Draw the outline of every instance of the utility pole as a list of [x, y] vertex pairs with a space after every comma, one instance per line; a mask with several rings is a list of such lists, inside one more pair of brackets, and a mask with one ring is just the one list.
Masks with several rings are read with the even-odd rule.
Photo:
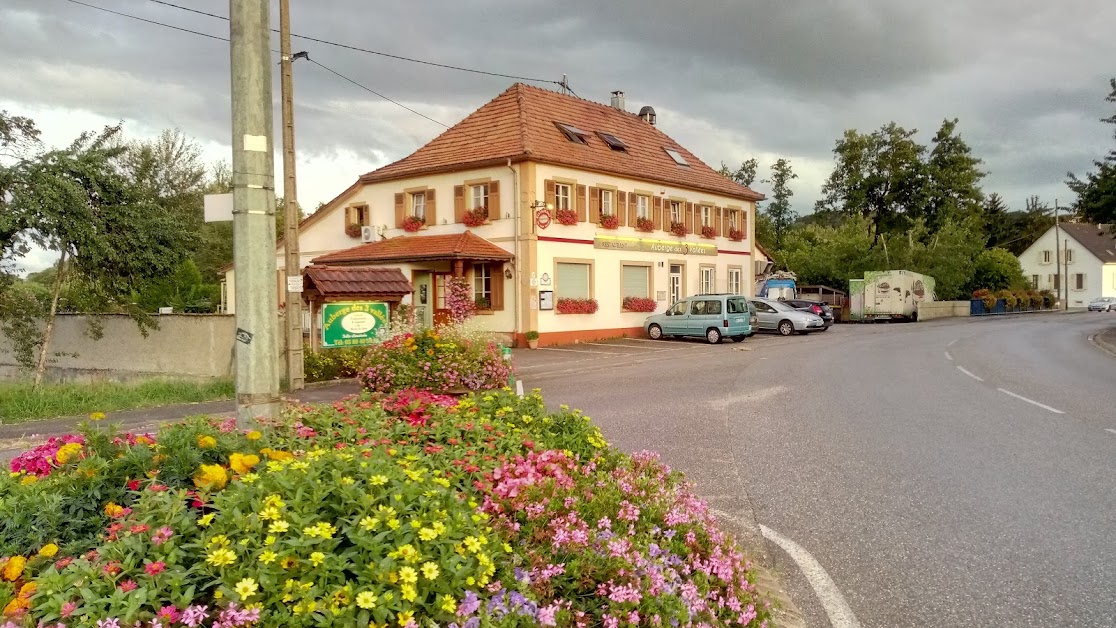
[[1065, 278], [1062, 276], [1061, 259], [1061, 250], [1059, 220], [1059, 210], [1058, 199], [1055, 199], [1055, 246], [1056, 268], [1055, 279], [1056, 277], [1055, 287], [1056, 297], [1061, 300], [1062, 293], [1062, 286], [1065, 282]]
[[277, 350], [278, 337], [275, 244], [275, 218], [269, 2], [265, 0], [230, 0], [231, 93], [232, 97], [232, 162], [236, 336], [236, 375], [237, 423], [246, 427], [256, 418], [276, 418], [279, 410], [279, 370]]
[[281, 97], [283, 125], [283, 158], [285, 213], [285, 267], [287, 280], [285, 317], [287, 340], [286, 349], [288, 390], [295, 391], [304, 389], [303, 335], [302, 320], [302, 287], [299, 234], [299, 215], [297, 199], [295, 152], [294, 147], [293, 92], [292, 58], [291, 54], [289, 0], [280, 0]]

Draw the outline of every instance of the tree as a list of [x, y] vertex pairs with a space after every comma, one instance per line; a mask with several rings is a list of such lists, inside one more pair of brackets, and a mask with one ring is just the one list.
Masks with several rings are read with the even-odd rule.
[[[1102, 159], [1094, 162], [1097, 171], [1087, 173], [1083, 180], [1072, 173], [1068, 173], [1067, 185], [1078, 196], [1073, 207], [1082, 218], [1097, 224], [1108, 224], [1116, 222], [1116, 147], [1107, 153]], [[1110, 83], [1111, 91], [1106, 98], [1106, 102], [1116, 103], [1116, 78], [1111, 78]], [[1107, 124], [1116, 125], [1116, 114], [1100, 120]], [[1116, 139], [1116, 130], [1114, 130], [1112, 139]]]
[[770, 218], [772, 224], [775, 247], [778, 249], [782, 247], [784, 237], [794, 222], [796, 215], [790, 204], [790, 198], [793, 194], [788, 182], [799, 177], [792, 170], [789, 160], [781, 158], [771, 166], [772, 177], [764, 182], [772, 184], [774, 200], [764, 209], [764, 213]]
[[816, 202], [816, 210], [820, 212], [836, 212], [851, 216], [858, 215], [866, 218], [869, 231], [875, 245], [884, 231], [902, 227], [908, 224], [907, 214], [921, 215], [925, 204], [925, 165], [922, 160], [926, 148], [913, 140], [916, 130], [907, 130], [892, 122], [869, 134], [861, 134], [854, 129], [846, 130], [834, 147], [835, 168], [822, 187], [823, 198]]
[[978, 168], [983, 161], [972, 156], [970, 148], [956, 132], [957, 118], [944, 121], [933, 139], [933, 146], [926, 166], [927, 178], [925, 217], [931, 231], [936, 231], [946, 220], [960, 220], [981, 214], [982, 209], [983, 193], [980, 187], [980, 182], [986, 174]]
[[1024, 276], [1019, 259], [1008, 250], [1000, 248], [993, 248], [982, 251], [974, 260], [974, 269], [971, 280], [965, 291], [971, 294], [975, 290], [983, 288], [995, 291], [1007, 289], [1020, 289], [1027, 286], [1027, 282]]
[[749, 187], [753, 184], [757, 175], [758, 166], [758, 162], [754, 157], [742, 162], [738, 169], [734, 171], [730, 170], [726, 164], [722, 161], [720, 172], [723, 175], [744, 186]]
[[998, 246], [1007, 240], [1006, 233], [1006, 220], [1008, 209], [1001, 196], [996, 193], [992, 193], [985, 200], [982, 210], [985, 227], [985, 232], [988, 238], [987, 243], [989, 247]]
[[133, 291], [150, 281], [174, 272], [192, 244], [188, 227], [158, 202], [150, 187], [136, 184], [126, 175], [123, 160], [126, 149], [120, 145], [120, 126], [115, 126], [98, 133], [84, 133], [69, 147], [22, 160], [12, 169], [7, 210], [22, 221], [32, 242], [61, 254], [33, 375], [36, 387], [42, 381], [63, 285], [69, 275], [87, 285], [90, 298], [102, 307], [98, 311], [116, 308], [132, 313], [143, 332], [152, 322], [129, 301]]
[[14, 171], [4, 165], [6, 160], [18, 160], [28, 151], [38, 147], [40, 132], [30, 118], [9, 115], [7, 111], [0, 111], [0, 295], [10, 285], [14, 276], [14, 261], [27, 253], [28, 249], [25, 231], [27, 226], [23, 217], [9, 210], [8, 203], [11, 188], [14, 183]]

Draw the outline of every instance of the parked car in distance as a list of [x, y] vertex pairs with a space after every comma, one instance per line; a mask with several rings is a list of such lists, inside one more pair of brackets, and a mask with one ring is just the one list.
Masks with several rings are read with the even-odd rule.
[[801, 311], [805, 311], [816, 315], [822, 318], [825, 324], [822, 331], [827, 330], [834, 322], [833, 312], [829, 305], [823, 302], [808, 300], [787, 300], [783, 302]]
[[711, 344], [718, 344], [725, 336], [739, 342], [754, 334], [754, 315], [745, 296], [733, 294], [703, 294], [685, 298], [674, 304], [663, 313], [646, 317], [643, 327], [649, 337], [656, 340], [668, 337], [703, 337]]
[[767, 299], [750, 299], [756, 308], [758, 316], [758, 330], [763, 331], [773, 331], [785, 336], [793, 335], [794, 331], [804, 335], [812, 331], [820, 331], [825, 329], [825, 322], [820, 316], [804, 311], [798, 310], [784, 302]]
[[1091, 301], [1088, 306], [1088, 311], [1100, 311], [1109, 312], [1116, 311], [1116, 297], [1100, 297]]

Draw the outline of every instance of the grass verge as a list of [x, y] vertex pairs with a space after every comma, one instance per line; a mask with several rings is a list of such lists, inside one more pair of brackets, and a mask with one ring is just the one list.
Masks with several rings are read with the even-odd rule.
[[10, 424], [39, 419], [87, 414], [96, 411], [105, 412], [226, 399], [234, 397], [234, 384], [230, 378], [206, 381], [168, 380], [151, 380], [138, 383], [121, 383], [109, 382], [89, 384], [68, 383], [45, 384], [37, 391], [33, 391], [30, 383], [0, 383], [0, 424]]

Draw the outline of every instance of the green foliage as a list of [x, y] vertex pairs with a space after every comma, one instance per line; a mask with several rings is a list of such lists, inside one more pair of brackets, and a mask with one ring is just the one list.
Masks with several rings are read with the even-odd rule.
[[483, 334], [472, 334], [460, 326], [447, 325], [434, 330], [400, 333], [370, 347], [365, 358], [360, 376], [364, 387], [375, 392], [392, 392], [410, 388], [440, 392], [471, 391], [496, 389], [506, 386], [511, 370], [510, 364], [503, 359], [501, 352], [492, 338]]
[[1014, 309], [1018, 304], [1018, 300], [1015, 294], [1009, 290], [1000, 290], [995, 293], [995, 297], [1000, 300], [1004, 300], [1006, 308], [1010, 311]]
[[785, 247], [780, 253], [781, 263], [796, 273], [799, 283], [806, 285], [826, 285], [846, 289], [850, 279], [861, 277], [865, 271], [886, 268], [883, 251], [879, 247], [873, 248], [868, 219], [858, 216], [850, 218], [837, 227], [810, 225], [794, 231], [788, 235]]
[[220, 304], [220, 285], [213, 283], [205, 283], [194, 259], [185, 259], [173, 274], [150, 282], [139, 291], [133, 294], [133, 302], [146, 312], [156, 312], [162, 307], [172, 307], [176, 313], [211, 313], [217, 311]]
[[792, 170], [789, 160], [781, 158], [771, 166], [772, 174], [771, 179], [764, 181], [773, 184], [773, 200], [763, 211], [770, 219], [773, 232], [775, 249], [782, 248], [785, 236], [796, 218], [796, 214], [791, 207], [790, 200], [793, 193], [789, 186], [790, 181], [799, 177]]
[[995, 306], [997, 301], [997, 298], [991, 290], [985, 289], [980, 289], [973, 292], [972, 298], [981, 300], [985, 308], [986, 312], [991, 312]]
[[984, 288], [994, 291], [1010, 289], [1021, 289], [1027, 285], [1018, 258], [1009, 251], [999, 248], [993, 248], [980, 252], [975, 258], [973, 271], [969, 286], [968, 291]]
[[314, 382], [355, 377], [359, 374], [367, 349], [362, 347], [328, 348], [315, 352], [305, 346], [304, 351], [304, 374], [307, 382]]
[[1054, 293], [1050, 290], [1042, 290], [1040, 293], [1042, 300], [1042, 306], [1048, 309], [1054, 307], [1057, 300], [1057, 298]]
[[751, 187], [756, 178], [758, 169], [758, 162], [755, 158], [751, 158], [743, 162], [736, 170], [731, 170], [723, 161], [719, 171], [722, 175], [738, 183], [747, 187]]
[[[1116, 148], [1112, 148], [1102, 159], [1094, 161], [1095, 171], [1087, 173], [1083, 179], [1078, 177], [1072, 173], [1068, 173], [1067, 185], [1078, 195], [1074, 207], [1080, 216], [1091, 222], [1099, 224], [1108, 224], [1116, 222]], [[1111, 89], [1105, 100], [1110, 103], [1116, 103], [1116, 77], [1109, 81]], [[1116, 125], [1116, 114], [1101, 120], [1105, 123]], [[1116, 139], [1116, 129], [1113, 130], [1113, 139]]]
[[[13, 356], [18, 364], [26, 370], [33, 369], [42, 340], [39, 322], [47, 311], [50, 295], [46, 287], [38, 284], [16, 280], [9, 284], [6, 289], [0, 289], [0, 333], [7, 337]], [[10, 417], [0, 406], [0, 417]]]
[[926, 165], [927, 181], [926, 204], [924, 218], [931, 231], [935, 231], [948, 221], [959, 221], [982, 214], [983, 195], [979, 183], [986, 173], [978, 169], [983, 161], [972, 156], [970, 147], [956, 134], [957, 118], [944, 121], [932, 141], [933, 145]]
[[74, 383], [44, 384], [35, 391], [29, 383], [17, 382], [0, 382], [0, 416], [5, 424], [53, 417], [83, 415], [92, 412], [145, 408], [178, 403], [190, 403], [233, 398], [234, 385], [228, 378], [204, 381], [164, 380], [150, 380], [138, 383], [103, 382], [86, 384]]

